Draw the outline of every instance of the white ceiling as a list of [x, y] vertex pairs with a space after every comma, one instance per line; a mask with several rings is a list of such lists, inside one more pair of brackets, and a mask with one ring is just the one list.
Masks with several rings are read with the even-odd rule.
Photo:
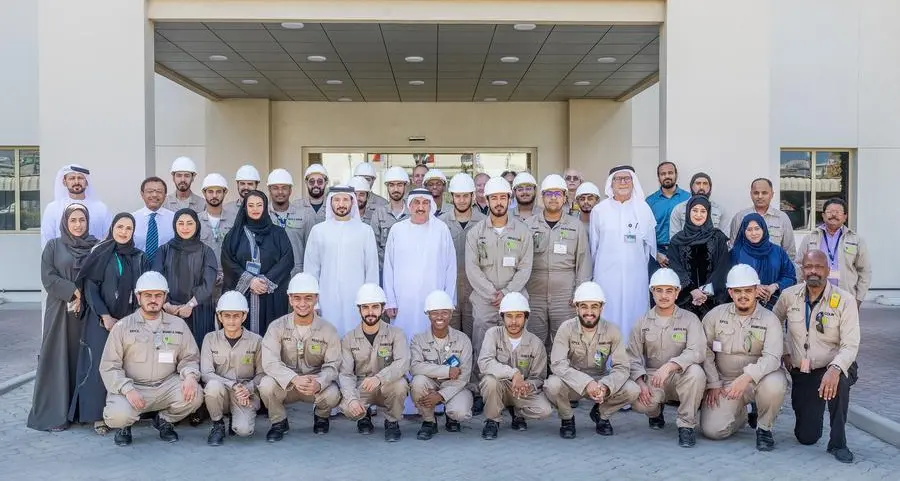
[[[245, 23], [161, 23], [156, 24], [155, 60], [161, 67], [220, 98], [268, 98], [273, 100], [326, 101], [349, 100], [379, 102], [482, 101], [488, 97], [500, 101], [559, 101], [575, 98], [617, 99], [656, 75], [659, 69], [659, 26], [605, 25], [539, 25], [531, 31], [518, 31], [511, 25], [409, 24], [305, 24], [302, 29], [285, 29], [281, 24]], [[504, 63], [499, 59], [505, 56], [519, 57], [518, 63]], [[408, 55], [424, 57], [421, 63], [406, 62]], [[308, 61], [311, 55], [325, 56], [325, 62]], [[212, 55], [226, 55], [227, 61], [210, 61]], [[597, 62], [601, 57], [615, 57], [612, 63]], [[505, 81], [507, 85], [493, 85], [494, 81]], [[422, 85], [410, 85], [409, 81], [421, 81]]]

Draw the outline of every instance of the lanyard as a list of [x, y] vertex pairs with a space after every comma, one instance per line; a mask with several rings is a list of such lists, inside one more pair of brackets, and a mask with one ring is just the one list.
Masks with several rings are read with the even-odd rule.
[[842, 229], [837, 234], [835, 243], [833, 249], [829, 242], [827, 232], [824, 235], [824, 239], [826, 246], [826, 251], [832, 265], [836, 262], [836, 258], [838, 251], [838, 247], [841, 240], [843, 233]]
[[123, 265], [121, 260], [117, 253], [114, 254], [114, 255], [117, 262], [118, 271], [118, 275], [121, 277], [123, 273]]
[[259, 248], [256, 243], [255, 239], [255, 235], [248, 229], [244, 227], [245, 234], [249, 242], [249, 246], [251, 254], [252, 261], [259, 262]]

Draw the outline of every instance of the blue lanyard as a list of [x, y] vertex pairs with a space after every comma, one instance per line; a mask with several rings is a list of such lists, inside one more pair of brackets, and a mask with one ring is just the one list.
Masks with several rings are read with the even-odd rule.
[[838, 251], [838, 247], [844, 231], [840, 230], [836, 237], [836, 240], [833, 249], [831, 246], [828, 239], [827, 230], [824, 234], [824, 242], [825, 240], [827, 254], [832, 264], [836, 263], [836, 258]]

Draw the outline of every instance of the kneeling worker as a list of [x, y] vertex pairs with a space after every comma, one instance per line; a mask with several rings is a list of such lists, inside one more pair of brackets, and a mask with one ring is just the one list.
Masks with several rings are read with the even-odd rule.
[[114, 438], [116, 446], [124, 446], [132, 444], [131, 426], [138, 421], [142, 413], [159, 411], [152, 422], [161, 439], [168, 442], [175, 442], [179, 440], [173, 425], [199, 408], [203, 401], [203, 392], [199, 384], [199, 350], [189, 328], [183, 319], [161, 312], [168, 292], [167, 280], [159, 273], [152, 270], [140, 276], [136, 283], [135, 291], [140, 308], [132, 314], [118, 321], [111, 330], [100, 360], [99, 372], [108, 393], [103, 415], [106, 426], [119, 429]]
[[629, 377], [629, 361], [622, 335], [617, 326], [601, 318], [605, 297], [602, 288], [594, 282], [588, 281], [578, 286], [574, 293], [577, 317], [563, 322], [554, 339], [550, 360], [550, 367], [553, 373], [545, 384], [545, 393], [558, 410], [561, 421], [560, 436], [565, 439], [573, 439], [576, 435], [574, 416], [570, 402], [588, 397], [596, 403], [590, 412], [597, 434], [611, 436], [614, 432], [609, 420], [610, 416], [638, 398], [639, 388]]

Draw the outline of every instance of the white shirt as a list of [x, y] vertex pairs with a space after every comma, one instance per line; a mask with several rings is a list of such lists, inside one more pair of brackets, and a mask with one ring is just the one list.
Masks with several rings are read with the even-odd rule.
[[[174, 237], [175, 233], [173, 228], [174, 218], [174, 212], [161, 206], [156, 212], [156, 218], [158, 237], [158, 247], [162, 246]], [[145, 207], [132, 213], [136, 222], [134, 234], [134, 242], [136, 247], [142, 251], [146, 251], [146, 241], [149, 219], [152, 211]]]
[[98, 200], [80, 200], [72, 199], [67, 197], [59, 201], [54, 201], [48, 204], [45, 209], [41, 221], [41, 244], [42, 249], [50, 239], [57, 238], [61, 235], [59, 229], [62, 216], [66, 208], [73, 203], [81, 203], [87, 207], [90, 217], [89, 233], [99, 240], [105, 239], [109, 229], [111, 221], [107, 206], [102, 202]]

